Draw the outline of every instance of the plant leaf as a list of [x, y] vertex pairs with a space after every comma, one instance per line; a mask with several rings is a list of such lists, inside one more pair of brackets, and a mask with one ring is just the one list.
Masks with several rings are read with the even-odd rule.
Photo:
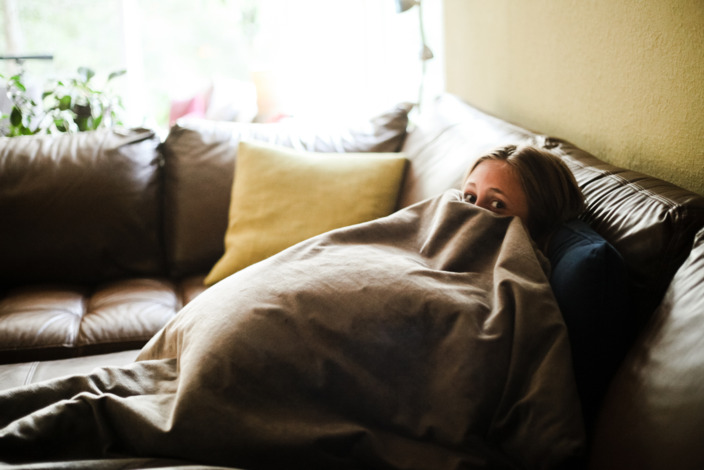
[[11, 82], [20, 90], [24, 92], [26, 92], [27, 91], [25, 86], [24, 85], [21, 80], [21, 76], [20, 75], [16, 75], [10, 78]]
[[69, 95], [65, 95], [59, 99], [59, 106], [58, 106], [60, 110], [67, 110], [71, 108], [71, 96]]
[[13, 107], [10, 116], [10, 122], [12, 126], [17, 127], [21, 126], [22, 124], [22, 112], [17, 107]]
[[113, 71], [115, 72], [110, 73], [107, 79], [108, 82], [112, 80], [113, 79], [126, 74], [127, 71], [124, 69], [120, 69], [122, 70]]
[[86, 117], [76, 117], [75, 122], [78, 127], [78, 130], [82, 132], [85, 131], [89, 129], [88, 125], [88, 121]]

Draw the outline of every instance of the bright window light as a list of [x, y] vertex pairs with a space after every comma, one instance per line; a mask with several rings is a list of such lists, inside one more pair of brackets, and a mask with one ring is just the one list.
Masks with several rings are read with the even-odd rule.
[[[3, 0], [2, 21], [6, 26], [0, 41], [0, 55], [27, 54], [52, 54], [52, 62], [26, 61], [21, 65], [26, 75], [37, 81], [74, 74], [78, 67], [87, 66], [101, 76], [126, 68], [127, 74], [112, 83], [122, 96], [128, 115], [126, 125], [166, 128], [176, 118], [189, 114], [214, 119], [248, 121], [268, 121], [289, 117], [324, 120], [372, 115], [402, 101], [417, 101], [420, 77], [418, 14], [396, 12], [394, 0], [199, 0], [62, 0]], [[442, 91], [439, 0], [427, 0], [423, 4], [426, 34], [435, 55], [424, 89], [428, 96]], [[7, 76], [17, 71], [17, 64], [0, 60], [0, 73]]]

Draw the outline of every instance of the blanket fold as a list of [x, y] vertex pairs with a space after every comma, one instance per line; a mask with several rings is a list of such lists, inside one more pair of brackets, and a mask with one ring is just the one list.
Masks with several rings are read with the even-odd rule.
[[0, 393], [0, 457], [21, 462], [41, 448], [41, 458], [93, 458], [106, 455], [164, 457], [245, 468], [428, 469], [483, 468], [555, 468], [582, 454], [584, 438], [565, 328], [544, 271], [549, 268], [518, 219], [500, 217], [463, 202], [459, 191], [452, 190], [384, 218], [320, 235], [228, 277], [191, 302], [143, 348], [135, 364]]

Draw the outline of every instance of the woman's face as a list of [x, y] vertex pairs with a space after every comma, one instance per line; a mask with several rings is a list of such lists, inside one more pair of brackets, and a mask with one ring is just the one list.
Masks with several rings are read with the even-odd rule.
[[512, 167], [504, 161], [496, 160], [485, 160], [478, 164], [465, 180], [463, 190], [465, 201], [491, 211], [499, 215], [518, 216], [527, 225], [529, 213], [527, 198], [523, 190], [519, 179]]

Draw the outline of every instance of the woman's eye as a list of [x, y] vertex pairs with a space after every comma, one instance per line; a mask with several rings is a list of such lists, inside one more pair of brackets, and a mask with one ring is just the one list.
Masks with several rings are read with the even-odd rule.
[[502, 201], [498, 200], [495, 200], [491, 202], [491, 204], [492, 208], [497, 210], [504, 209], [505, 207], [504, 203]]
[[472, 194], [465, 194], [464, 196], [465, 202], [467, 202], [473, 204], [476, 202], [476, 196]]

